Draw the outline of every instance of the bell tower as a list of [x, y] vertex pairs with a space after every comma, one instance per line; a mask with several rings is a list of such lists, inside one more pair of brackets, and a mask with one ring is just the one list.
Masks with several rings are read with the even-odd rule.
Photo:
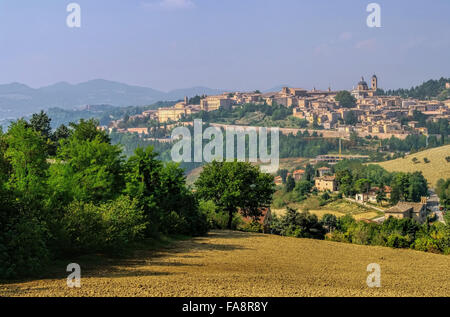
[[373, 75], [371, 81], [371, 89], [375, 91], [378, 89], [378, 80], [376, 75]]

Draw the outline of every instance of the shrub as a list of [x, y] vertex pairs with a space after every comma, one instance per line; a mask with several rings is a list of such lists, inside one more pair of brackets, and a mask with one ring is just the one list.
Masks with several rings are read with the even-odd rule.
[[109, 250], [115, 250], [121, 252], [130, 244], [143, 238], [143, 234], [148, 223], [145, 220], [142, 209], [139, 208], [137, 200], [133, 199], [133, 200], [126, 196], [122, 196], [112, 202], [100, 205], [98, 212], [101, 214], [105, 238], [105, 247]]
[[248, 232], [261, 233], [263, 232], [263, 225], [257, 221], [252, 221], [244, 224], [239, 228], [240, 230]]
[[12, 221], [6, 225], [6, 231], [0, 233], [0, 278], [12, 278], [20, 276], [32, 276], [40, 274], [49, 260], [49, 252], [46, 246], [46, 242], [47, 229], [43, 223], [34, 218], [29, 219], [25, 218], [20, 218]]
[[410, 242], [407, 236], [402, 236], [402, 235], [398, 233], [394, 233], [390, 235], [389, 235], [387, 240], [386, 245], [393, 248], [405, 248], [409, 247]]
[[416, 250], [422, 251], [435, 253], [439, 253], [439, 247], [436, 241], [430, 237], [424, 236], [415, 240], [413, 247]]
[[126, 196], [122, 196], [114, 201], [102, 204], [97, 206], [92, 203], [87, 203], [76, 201], [70, 204], [62, 221], [69, 250], [81, 253], [97, 251], [106, 251], [109, 253], [122, 253], [128, 245], [142, 238], [142, 236], [147, 224], [144, 220], [143, 210], [139, 208], [136, 200], [132, 200]]
[[319, 222], [317, 216], [313, 215], [306, 211], [300, 213], [293, 209], [288, 207], [286, 214], [281, 217], [274, 216], [272, 220], [271, 229], [272, 233], [284, 236], [288, 236], [306, 238], [312, 238], [323, 239], [325, 235], [326, 231], [321, 222]]
[[[226, 212], [220, 211], [213, 201], [207, 201], [201, 200], [199, 203], [199, 208], [202, 214], [204, 214], [206, 218], [206, 222], [209, 229], [227, 229], [228, 218], [228, 214]], [[233, 216], [232, 225], [232, 229], [235, 230], [243, 224], [242, 216], [238, 212]]]

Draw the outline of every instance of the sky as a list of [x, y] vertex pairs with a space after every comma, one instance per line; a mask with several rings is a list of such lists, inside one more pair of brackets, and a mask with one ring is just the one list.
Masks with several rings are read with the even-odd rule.
[[[135, 0], [0, 0], [0, 84], [19, 82], [35, 88], [63, 81], [77, 83], [100, 78], [167, 91], [173, 89], [201, 86], [231, 90], [264, 90], [281, 85], [310, 89], [352, 89], [363, 75], [368, 81], [373, 74], [378, 75], [380, 88], [408, 88], [427, 80], [450, 76], [450, 0], [395, 0], [377, 1], [381, 8], [381, 28], [368, 28], [366, 21], [369, 14], [366, 9], [371, 0]], [[72, 2], [79, 3], [81, 10], [81, 28], [70, 28], [66, 25], [67, 5]]]

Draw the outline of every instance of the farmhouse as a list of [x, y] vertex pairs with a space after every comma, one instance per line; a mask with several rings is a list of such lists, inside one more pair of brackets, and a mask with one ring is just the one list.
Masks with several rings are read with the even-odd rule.
[[400, 202], [396, 205], [385, 211], [385, 218], [393, 217], [399, 219], [411, 218], [423, 223], [426, 218], [427, 210], [426, 212], [427, 206], [427, 201], [426, 197], [422, 197], [421, 202], [417, 203], [405, 202]]
[[322, 177], [323, 176], [331, 173], [331, 169], [327, 167], [321, 167], [317, 169], [318, 173], [319, 173], [319, 177]]
[[320, 191], [329, 191], [333, 192], [337, 190], [337, 185], [336, 178], [333, 174], [333, 176], [324, 176], [315, 178], [315, 187]]
[[280, 176], [276, 176], [274, 179], [275, 186], [276, 185], [281, 185], [283, 184], [282, 179], [282, 177]]
[[297, 170], [296, 169], [293, 173], [293, 177], [295, 181], [297, 181], [301, 180], [305, 172], [305, 170], [301, 169]]

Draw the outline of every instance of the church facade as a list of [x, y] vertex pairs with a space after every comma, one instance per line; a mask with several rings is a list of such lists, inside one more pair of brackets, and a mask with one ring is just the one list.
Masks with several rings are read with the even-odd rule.
[[360, 99], [368, 97], [372, 97], [375, 96], [378, 88], [378, 80], [376, 75], [373, 75], [371, 79], [371, 85], [370, 89], [367, 83], [364, 79], [364, 77], [362, 77], [360, 82], [358, 83], [357, 88], [352, 90], [352, 94], [355, 98]]

